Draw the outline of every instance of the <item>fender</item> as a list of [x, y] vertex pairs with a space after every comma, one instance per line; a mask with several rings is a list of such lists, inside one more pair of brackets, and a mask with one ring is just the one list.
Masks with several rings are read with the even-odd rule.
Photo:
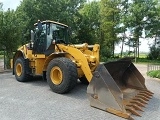
[[48, 65], [50, 61], [54, 59], [55, 58], [59, 57], [63, 57], [68, 53], [53, 53], [47, 57], [45, 61], [44, 68], [43, 66], [43, 71], [46, 71]]
[[12, 64], [13, 66], [12, 73], [14, 76], [14, 64], [17, 58], [21, 56], [22, 57], [25, 59], [26, 59], [26, 57], [23, 51], [21, 50], [17, 50], [14, 55], [13, 58]]

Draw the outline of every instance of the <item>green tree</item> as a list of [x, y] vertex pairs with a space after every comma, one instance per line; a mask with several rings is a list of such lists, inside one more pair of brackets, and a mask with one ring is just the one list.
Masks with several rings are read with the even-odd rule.
[[78, 43], [82, 43], [85, 42], [89, 44], [94, 44], [98, 42], [100, 40], [99, 35], [99, 29], [100, 25], [99, 20], [99, 8], [100, 10], [99, 2], [94, 1], [92, 2], [86, 3], [83, 8], [79, 10], [80, 15], [79, 19], [77, 21], [78, 28], [77, 32], [77, 36], [74, 38], [77, 39]]
[[[3, 4], [3, 3], [0, 2], [0, 19], [1, 21], [2, 20], [3, 12], [2, 8]], [[0, 30], [1, 31], [2, 31], [1, 27], [2, 29], [1, 24], [2, 26], [1, 22], [0, 20]], [[0, 50], [2, 50], [2, 45], [0, 41]], [[2, 35], [0, 33], [0, 40], [1, 42]]]
[[29, 40], [30, 37], [29, 32], [32, 28], [33, 30], [33, 25], [39, 18], [41, 21], [46, 20], [52, 20], [60, 22], [69, 25], [71, 28], [72, 26], [73, 32], [77, 27], [77, 26], [76, 22], [75, 22], [77, 18], [75, 18], [79, 15], [78, 11], [83, 5], [85, 1], [86, 0], [78, 0], [74, 1], [68, 0], [60, 0], [62, 1], [54, 0], [46, 0], [48, 1], [40, 0], [23, 0], [20, 5], [17, 9], [16, 13], [20, 16], [19, 18], [20, 20], [26, 28], [22, 28], [25, 30], [23, 30], [27, 39]]
[[159, 4], [157, 0], [156, 0], [152, 2], [153, 3], [149, 5], [152, 7], [152, 10], [151, 10], [147, 13], [148, 17], [146, 18], [147, 20], [145, 24], [145, 30], [146, 38], [155, 38], [154, 44], [155, 42], [154, 46], [158, 43], [156, 42], [160, 42], [159, 38], [160, 36], [160, 2]]
[[[123, 48], [124, 44], [129, 44], [131, 43], [127, 40], [129, 40], [129, 36], [127, 35], [128, 27], [128, 23], [127, 19], [129, 6], [129, 0], [122, 0], [119, 5], [120, 9], [121, 9], [119, 15], [120, 20], [119, 21], [118, 32], [118, 34], [119, 32], [118, 37], [120, 41], [118, 43], [119, 45], [121, 41], [121, 52], [120, 56], [122, 57], [123, 52]], [[130, 49], [129, 50], [130, 52]]]
[[128, 27], [131, 31], [133, 38], [135, 46], [135, 57], [139, 57], [139, 44], [140, 46], [139, 40], [142, 36], [143, 32], [147, 27], [148, 30], [147, 26], [150, 28], [152, 26], [148, 26], [149, 24], [147, 23], [152, 23], [151, 20], [155, 18], [152, 17], [156, 14], [154, 12], [156, 11], [155, 6], [155, 1], [151, 0], [132, 0], [134, 1], [130, 1], [130, 4], [128, 10], [127, 19], [125, 21], [128, 25]]
[[160, 48], [155, 46], [156, 45], [154, 45], [150, 47], [150, 51], [147, 57], [149, 58], [147, 59], [154, 60], [158, 60], [156, 59], [160, 60]]
[[118, 41], [117, 36], [118, 31], [119, 17], [120, 7], [119, 9], [120, 0], [101, 0], [100, 5], [100, 9], [101, 7], [100, 12], [101, 22], [100, 26], [101, 32], [101, 41], [100, 43], [102, 47], [102, 52], [102, 56], [109, 57], [112, 55], [113, 57], [114, 55], [114, 51], [115, 43]]
[[9, 62], [10, 60], [13, 56], [13, 51], [15, 51], [20, 43], [20, 35], [21, 33], [19, 27], [20, 29], [20, 26], [18, 22], [17, 21], [17, 17], [14, 11], [14, 10], [7, 9], [9, 10], [5, 12], [3, 12], [1, 13], [0, 22], [0, 44], [1, 44], [3, 49], [5, 49], [6, 53], [7, 63], [7, 67], [9, 67]]

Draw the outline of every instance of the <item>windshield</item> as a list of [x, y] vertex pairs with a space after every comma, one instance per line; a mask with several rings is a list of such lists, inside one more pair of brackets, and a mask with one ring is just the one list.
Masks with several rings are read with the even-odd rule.
[[47, 25], [47, 48], [48, 48], [52, 41], [53, 39], [57, 44], [60, 43], [68, 43], [68, 37], [69, 39], [68, 32], [68, 27], [60, 25], [54, 24], [55, 23], [51, 23]]

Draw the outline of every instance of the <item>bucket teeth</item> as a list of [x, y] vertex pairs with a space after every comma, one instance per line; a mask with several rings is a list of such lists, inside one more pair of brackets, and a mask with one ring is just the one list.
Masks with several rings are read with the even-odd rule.
[[141, 95], [149, 99], [151, 99], [151, 96], [148, 95], [144, 93], [140, 93], [137, 95]]
[[138, 105], [139, 106], [144, 107], [146, 106], [142, 103], [136, 100], [131, 100], [130, 103], [134, 103]]
[[140, 107], [145, 107], [145, 103], [146, 105], [148, 100], [149, 101], [153, 95], [152, 93], [147, 90], [141, 90], [143, 91], [139, 91], [139, 92], [135, 97], [128, 101], [128, 103], [127, 103], [125, 108], [127, 108], [125, 109], [135, 115], [140, 116], [141, 116], [136, 110], [142, 111], [143, 112], [142, 108]]
[[137, 100], [145, 104], [147, 104], [147, 102], [141, 98], [137, 97], [139, 98], [136, 97], [134, 98], [133, 99], [133, 100]]
[[127, 106], [126, 105], [126, 110], [130, 111], [132, 114], [139, 116], [141, 116], [134, 108]]
[[144, 93], [145, 94], [152, 97], [154, 95], [146, 91], [140, 91], [140, 93]]
[[138, 105], [134, 104], [133, 103], [133, 107], [137, 110], [144, 112]]
[[146, 101], [149, 101], [149, 98], [146, 97], [141, 95], [136, 95], [135, 97], [141, 98]]
[[154, 93], [148, 90], [146, 91], [153, 95]]
[[144, 91], [148, 93], [153, 95], [154, 93], [148, 90], [141, 90]]
[[151, 97], [154, 95], [145, 91], [141, 91], [141, 92], [138, 93], [141, 94], [145, 94]]
[[137, 105], [133, 103], [131, 103], [126, 106], [130, 106], [137, 110], [144, 112], [143, 111], [138, 105]]

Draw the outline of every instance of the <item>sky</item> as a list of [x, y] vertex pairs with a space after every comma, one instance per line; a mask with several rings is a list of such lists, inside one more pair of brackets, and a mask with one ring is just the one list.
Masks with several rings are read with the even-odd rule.
[[[16, 9], [16, 8], [20, 3], [21, 0], [0, 0], [1, 3], [2, 1], [3, 5], [3, 9], [5, 12], [8, 8], [12, 9]], [[140, 52], [149, 52], [149, 45], [147, 45], [152, 43], [151, 40], [141, 39], [140, 38], [141, 43], [140, 48]], [[121, 48], [121, 44], [120, 44], [116, 46], [115, 51], [116, 53], [120, 53]], [[126, 46], [124, 46], [124, 52], [128, 50], [130, 49]], [[87, 1], [91, 1], [93, 0], [89, 0]]]
[[2, 1], [3, 5], [3, 9], [4, 11], [8, 10], [8, 8], [12, 9], [16, 9], [16, 8], [20, 3], [21, 0], [0, 0], [1, 3]]
[[[23, 0], [0, 0], [0, 2], [4, 3], [3, 4], [3, 10], [5, 10], [5, 11], [9, 8], [13, 9], [17, 9], [15, 8], [21, 3], [19, 2]], [[86, 0], [89, 1], [93, 1], [91, 0]]]
[[[145, 39], [140, 38], [140, 40], [141, 44], [139, 48], [140, 52], [147, 52], [148, 54], [149, 50], [149, 45], [152, 45], [153, 43], [153, 39], [147, 39], [143, 38]], [[121, 52], [121, 48], [122, 44], [121, 43], [118, 45], [116, 45], [115, 49], [115, 53], [120, 53]], [[124, 45], [123, 50], [125, 52], [129, 51], [129, 48], [129, 47]], [[130, 51], [133, 51], [133, 47], [131, 50], [130, 48]]]

